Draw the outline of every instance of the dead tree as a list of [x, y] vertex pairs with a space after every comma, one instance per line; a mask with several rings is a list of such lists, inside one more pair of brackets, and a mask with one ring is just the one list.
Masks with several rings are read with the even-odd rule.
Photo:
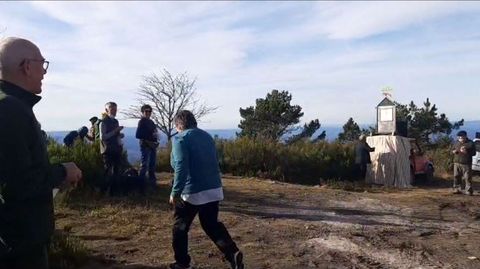
[[137, 92], [138, 96], [137, 100], [137, 104], [130, 106], [127, 111], [122, 113], [126, 118], [133, 119], [138, 119], [142, 117], [140, 109], [142, 105], [148, 104], [152, 107], [153, 111], [151, 118], [162, 133], [166, 134], [168, 142], [177, 133], [174, 124], [174, 118], [178, 111], [187, 109], [191, 111], [195, 116], [197, 120], [217, 109], [217, 107], [210, 107], [200, 101], [196, 94], [195, 79], [191, 80], [186, 73], [184, 73], [174, 76], [171, 73], [164, 69], [162, 73], [158, 75], [154, 73], [148, 76], [144, 76], [141, 84]]

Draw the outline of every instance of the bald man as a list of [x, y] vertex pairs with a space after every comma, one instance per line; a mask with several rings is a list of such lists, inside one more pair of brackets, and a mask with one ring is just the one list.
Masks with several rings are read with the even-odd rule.
[[49, 268], [47, 252], [49, 241], [54, 229], [53, 202], [52, 189], [65, 181], [75, 186], [80, 181], [82, 173], [74, 163], [50, 164], [45, 142], [38, 122], [31, 108], [42, 98], [38, 94], [42, 93], [42, 81], [47, 71], [48, 63], [42, 55], [38, 47], [30, 41], [20, 38], [10, 37], [0, 41], [0, 268], [44, 269]]

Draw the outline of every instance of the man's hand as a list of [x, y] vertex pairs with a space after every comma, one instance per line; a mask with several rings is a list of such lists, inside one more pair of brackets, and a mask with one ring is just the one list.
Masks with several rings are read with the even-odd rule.
[[181, 203], [180, 197], [176, 197], [170, 196], [169, 203], [174, 207], [179, 203]]
[[467, 152], [467, 148], [464, 146], [463, 145], [460, 149], [460, 152], [466, 154]]
[[82, 171], [77, 167], [75, 163], [71, 162], [67, 162], [69, 163], [63, 163], [61, 164], [65, 167], [66, 173], [65, 181], [74, 187], [76, 187], [79, 181], [80, 182], [82, 178]]

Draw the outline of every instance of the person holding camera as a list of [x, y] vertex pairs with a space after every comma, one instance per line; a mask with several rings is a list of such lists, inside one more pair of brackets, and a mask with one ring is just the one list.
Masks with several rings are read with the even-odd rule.
[[146, 174], [148, 170], [148, 184], [154, 188], [156, 188], [155, 165], [156, 167], [156, 150], [159, 144], [158, 139], [158, 131], [157, 127], [151, 118], [152, 112], [152, 107], [147, 104], [141, 107], [142, 116], [138, 123], [138, 126], [136, 132], [136, 137], [139, 141], [141, 153], [141, 167], [139, 175], [142, 179], [142, 180], [146, 180]]
[[117, 112], [117, 104], [113, 102], [109, 102], [105, 104], [105, 115], [100, 124], [100, 141], [101, 139], [100, 149], [103, 159], [105, 171], [105, 183], [101, 191], [105, 192], [108, 187], [111, 195], [114, 194], [119, 184], [122, 160], [122, 155], [123, 151], [122, 140], [124, 136], [121, 132], [124, 127], [119, 125], [118, 119], [115, 119]]
[[472, 158], [476, 153], [475, 146], [473, 142], [468, 139], [466, 131], [461, 130], [457, 134], [457, 144], [456, 142], [452, 151], [454, 155], [454, 171], [453, 194], [462, 194], [461, 188], [462, 180], [465, 181], [465, 194], [473, 195], [472, 178]]

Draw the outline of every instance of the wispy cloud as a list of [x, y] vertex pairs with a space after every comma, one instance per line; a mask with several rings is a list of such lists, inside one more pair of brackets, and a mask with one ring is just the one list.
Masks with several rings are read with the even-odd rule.
[[[256, 98], [262, 97], [273, 88], [288, 90], [293, 94], [294, 101], [305, 109], [304, 121], [318, 117], [322, 123], [344, 123], [351, 115], [359, 122], [371, 122], [375, 120], [374, 107], [381, 97], [380, 89], [387, 85], [394, 87], [394, 95], [400, 101], [421, 101], [429, 96], [451, 118], [477, 118], [473, 111], [461, 108], [475, 105], [475, 98], [467, 98], [460, 107], [451, 97], [454, 92], [464, 95], [478, 95], [480, 56], [478, 50], [480, 39], [476, 29], [480, 28], [480, 4], [471, 2], [204, 2], [0, 2], [0, 29], [5, 28], [4, 36], [22, 36], [35, 41], [52, 64], [45, 80], [44, 98], [37, 108], [37, 114], [47, 130], [75, 129], [84, 124], [91, 115], [100, 113], [105, 102], [115, 99], [122, 110], [135, 102], [135, 91], [143, 76], [166, 68], [174, 73], [187, 71], [197, 81], [198, 93], [211, 105], [220, 106], [218, 112], [203, 120], [206, 128], [234, 128], [240, 120], [238, 108], [253, 105]], [[135, 125], [134, 121], [127, 121], [126, 125]]]

